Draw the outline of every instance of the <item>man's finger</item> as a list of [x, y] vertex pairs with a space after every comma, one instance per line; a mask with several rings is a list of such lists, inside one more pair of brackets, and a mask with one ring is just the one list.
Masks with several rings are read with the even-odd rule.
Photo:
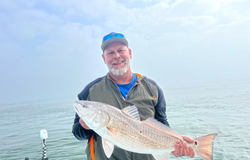
[[179, 142], [177, 142], [177, 144], [175, 146], [175, 151], [172, 152], [173, 155], [177, 157], [179, 157], [180, 153], [179, 155]]
[[192, 158], [193, 158], [195, 154], [194, 151], [190, 146], [189, 149], [189, 153], [190, 153], [189, 157]]
[[185, 156], [189, 156], [190, 152], [189, 154], [189, 149], [186, 144], [185, 142], [183, 146], [184, 154]]
[[184, 156], [185, 152], [184, 154], [183, 146], [183, 142], [180, 142], [180, 149], [179, 153], [180, 151], [179, 156]]
[[183, 135], [182, 138], [186, 141], [190, 143], [194, 143], [195, 141], [190, 137]]

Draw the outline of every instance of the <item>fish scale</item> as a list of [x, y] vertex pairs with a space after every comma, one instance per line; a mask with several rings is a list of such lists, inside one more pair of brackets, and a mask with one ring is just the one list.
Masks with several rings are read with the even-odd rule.
[[[116, 110], [109, 108], [106, 112], [110, 115], [110, 122], [107, 126], [108, 128], [112, 128], [114, 131], [114, 135], [119, 139], [119, 143], [115, 141], [115, 145], [119, 146], [117, 147], [122, 147], [122, 146], [128, 150], [140, 153], [144, 153], [146, 149], [147, 150], [149, 151], [151, 150], [158, 149], [162, 155], [161, 150], [165, 153], [167, 149], [168, 150], [173, 150], [175, 145], [178, 140], [178, 139], [175, 138], [165, 134], [156, 130], [152, 130], [152, 128], [126, 115], [122, 112], [120, 110]], [[126, 124], [128, 125], [123, 125]]]

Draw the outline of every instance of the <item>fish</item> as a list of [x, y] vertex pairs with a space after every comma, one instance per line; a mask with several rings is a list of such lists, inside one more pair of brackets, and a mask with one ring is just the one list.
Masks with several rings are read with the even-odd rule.
[[126, 107], [121, 110], [113, 106], [104, 103], [91, 101], [86, 101], [80, 100], [74, 102], [74, 108], [78, 115], [87, 125], [90, 128], [95, 132], [102, 137], [102, 146], [105, 154], [109, 159], [112, 154], [114, 149], [114, 145], [125, 150], [137, 153], [146, 154], [150, 154], [157, 160], [168, 160], [171, 152], [175, 150], [175, 146], [178, 141], [182, 141], [186, 142], [187, 146], [193, 148], [195, 154], [206, 160], [213, 160], [213, 145], [215, 137], [219, 134], [215, 133], [210, 134], [194, 139], [195, 143], [190, 143], [184, 140], [181, 135], [171, 128], [163, 124], [152, 117], [149, 118], [143, 121], [141, 121], [139, 114], [138, 109], [135, 105]]

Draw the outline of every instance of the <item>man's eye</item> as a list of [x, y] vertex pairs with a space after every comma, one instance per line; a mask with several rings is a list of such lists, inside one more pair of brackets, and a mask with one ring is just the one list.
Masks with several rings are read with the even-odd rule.
[[113, 54], [115, 52], [110, 52], [107, 54]]
[[118, 50], [118, 52], [122, 52], [124, 50]]

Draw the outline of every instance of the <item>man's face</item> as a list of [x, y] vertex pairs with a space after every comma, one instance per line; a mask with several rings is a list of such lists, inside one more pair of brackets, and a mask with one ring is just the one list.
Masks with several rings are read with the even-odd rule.
[[104, 61], [108, 68], [111, 73], [115, 75], [122, 75], [126, 73], [130, 67], [130, 60], [132, 57], [131, 48], [130, 50], [127, 46], [120, 42], [114, 42], [112, 43], [111, 43], [106, 47], [102, 56]]

